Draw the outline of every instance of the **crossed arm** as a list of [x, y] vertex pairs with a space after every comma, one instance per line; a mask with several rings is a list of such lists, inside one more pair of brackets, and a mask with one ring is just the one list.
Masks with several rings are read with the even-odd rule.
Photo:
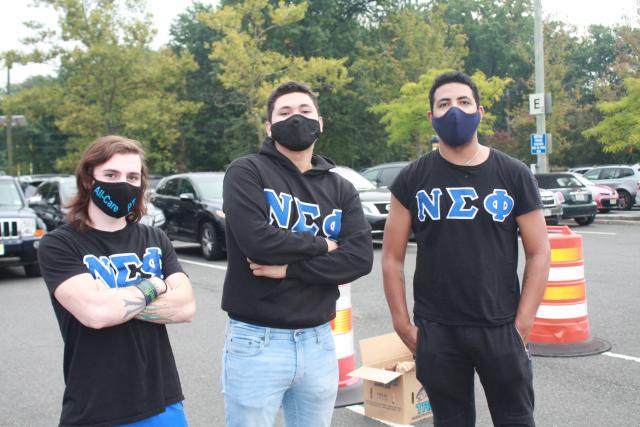
[[264, 190], [261, 179], [254, 168], [245, 161], [232, 164], [226, 172], [224, 184], [224, 207], [227, 225], [241, 251], [247, 258], [247, 262], [254, 275], [275, 279], [292, 278], [303, 278], [306, 283], [345, 283], [369, 272], [372, 264], [371, 234], [364, 216], [357, 192], [353, 189], [352, 194], [346, 194], [343, 209], [339, 244], [325, 237], [304, 232], [295, 232], [270, 223], [272, 215], [271, 209], [265, 201]]
[[88, 273], [80, 274], [70, 278], [58, 286], [54, 292], [54, 296], [60, 304], [85, 326], [95, 329], [99, 329], [124, 323], [134, 318], [145, 321], [164, 324], [171, 323], [191, 322], [195, 314], [195, 300], [190, 281], [184, 273], [179, 272], [168, 276], [165, 280], [155, 277], [149, 279], [154, 286], [159, 296], [149, 306], [145, 305], [145, 299], [140, 290], [133, 286], [121, 288], [111, 288], [100, 281], [95, 279]]

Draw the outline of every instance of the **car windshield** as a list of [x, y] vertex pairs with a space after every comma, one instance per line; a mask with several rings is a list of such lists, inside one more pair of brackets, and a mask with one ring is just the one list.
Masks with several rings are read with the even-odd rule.
[[223, 184], [224, 174], [209, 174], [207, 175], [192, 175], [191, 177], [197, 186], [200, 191], [202, 199], [221, 199], [223, 195]]
[[574, 176], [576, 177], [575, 178], [584, 185], [587, 186], [595, 186], [596, 184], [591, 181], [587, 178], [586, 178], [583, 176], [578, 174]]
[[2, 180], [0, 183], [0, 205], [9, 206], [22, 206], [23, 202], [18, 189], [17, 185], [11, 180]]
[[565, 175], [537, 175], [536, 177], [538, 181], [540, 187], [549, 189], [564, 188], [584, 187], [584, 185], [573, 176]]
[[354, 170], [349, 168], [343, 167], [337, 167], [330, 170], [336, 173], [351, 182], [358, 191], [376, 189], [376, 186], [370, 181]]
[[76, 195], [77, 191], [76, 177], [69, 177], [61, 180], [60, 193], [62, 204], [64, 206], [68, 205], [73, 197]]

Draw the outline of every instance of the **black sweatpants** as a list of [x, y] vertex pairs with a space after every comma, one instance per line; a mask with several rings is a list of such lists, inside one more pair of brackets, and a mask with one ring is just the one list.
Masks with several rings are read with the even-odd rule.
[[434, 416], [434, 426], [439, 427], [475, 426], [474, 371], [477, 372], [485, 392], [494, 426], [534, 426], [533, 410], [534, 406], [534, 395], [532, 381], [532, 369], [530, 355], [513, 323], [491, 327], [452, 326], [416, 319], [419, 330], [416, 354], [416, 367], [417, 377], [427, 392]]

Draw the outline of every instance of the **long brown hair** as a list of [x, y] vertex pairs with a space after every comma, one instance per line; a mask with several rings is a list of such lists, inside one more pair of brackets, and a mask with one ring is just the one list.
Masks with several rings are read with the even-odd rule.
[[91, 190], [94, 180], [94, 169], [105, 163], [115, 154], [139, 154], [142, 164], [141, 179], [141, 196], [133, 210], [126, 218], [128, 222], [137, 222], [146, 212], [146, 207], [144, 201], [144, 196], [148, 183], [148, 172], [145, 162], [145, 157], [141, 142], [114, 135], [109, 135], [97, 139], [90, 144], [83, 154], [76, 168], [77, 194], [68, 205], [69, 211], [67, 215], [68, 221], [84, 230], [89, 224], [88, 208], [91, 197]]

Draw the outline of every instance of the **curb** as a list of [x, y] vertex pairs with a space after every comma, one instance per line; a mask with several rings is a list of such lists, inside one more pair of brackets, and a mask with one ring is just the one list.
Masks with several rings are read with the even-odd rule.
[[594, 221], [595, 224], [603, 224], [626, 225], [636, 225], [640, 226], [640, 218], [638, 219], [613, 219], [603, 218], [601, 219], [597, 217]]

